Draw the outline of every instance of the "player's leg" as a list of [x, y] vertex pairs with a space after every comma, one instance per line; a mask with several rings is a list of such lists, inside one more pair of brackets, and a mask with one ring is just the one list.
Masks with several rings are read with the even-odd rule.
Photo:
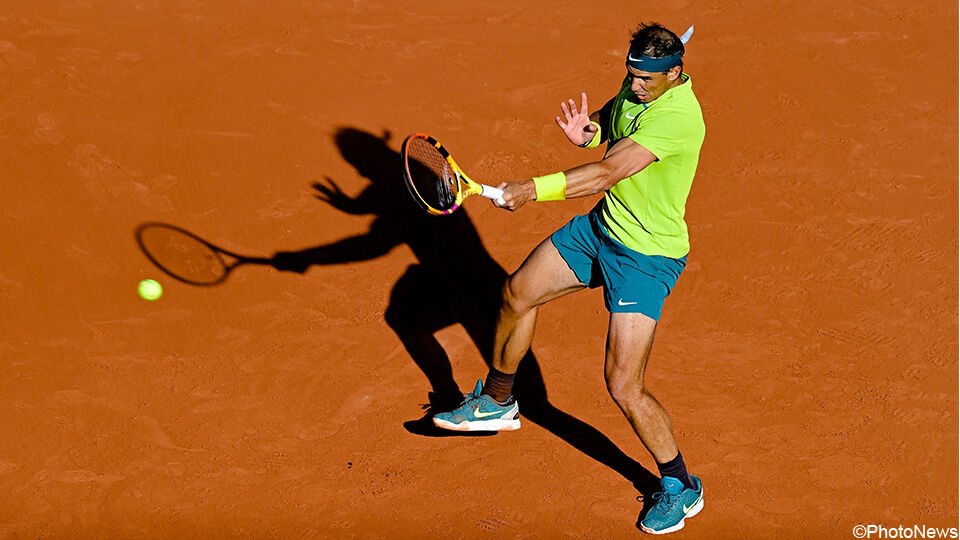
[[654, 496], [658, 501], [646, 514], [639, 526], [646, 532], [666, 533], [681, 529], [684, 518], [697, 514], [702, 507], [702, 489], [699, 479], [688, 474], [674, 437], [670, 418], [665, 409], [644, 385], [644, 376], [657, 325], [666, 298], [675, 284], [685, 265], [686, 258], [675, 259], [662, 256], [644, 255], [610, 239], [600, 249], [597, 261], [604, 278], [604, 295], [606, 307], [611, 314], [606, 349], [605, 376], [609, 392], [630, 422], [639, 438], [655, 458], [660, 473], [663, 490]]
[[606, 351], [605, 378], [609, 392], [631, 424], [641, 441], [656, 460], [661, 477], [662, 488], [656, 505], [650, 509], [640, 525], [644, 531], [657, 534], [672, 532], [683, 528], [684, 519], [697, 514], [703, 507], [702, 487], [698, 478], [688, 474], [674, 437], [670, 418], [666, 410], [644, 385], [645, 370], [654, 338], [657, 321], [641, 313], [611, 313]]
[[549, 301], [587, 287], [580, 280], [561, 255], [551, 238], [547, 238], [532, 252], [517, 271], [506, 280], [502, 292], [502, 302], [496, 325], [492, 365], [497, 370], [507, 373], [515, 373], [520, 361], [530, 347], [532, 340], [539, 307]]
[[672, 429], [671, 421], [666, 410], [644, 386], [644, 373], [656, 330], [657, 321], [641, 313], [611, 313], [607, 338], [605, 362], [605, 378], [609, 393], [631, 424], [644, 445], [659, 463], [666, 463], [676, 456], [678, 452]]

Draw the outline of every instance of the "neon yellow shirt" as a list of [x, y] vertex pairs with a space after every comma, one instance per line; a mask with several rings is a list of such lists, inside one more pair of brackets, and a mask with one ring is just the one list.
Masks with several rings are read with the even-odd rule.
[[701, 108], [694, 94], [689, 76], [682, 73], [683, 83], [667, 91], [651, 103], [641, 104], [631, 90], [629, 81], [625, 79], [620, 91], [614, 100], [609, 129], [608, 148], [626, 136], [654, 154], [659, 159], [641, 171], [620, 181], [608, 191], [599, 209], [601, 219], [607, 233], [613, 238], [628, 247], [644, 254], [681, 258], [689, 252], [689, 237], [684, 219], [685, 205], [694, 177], [705, 132]]

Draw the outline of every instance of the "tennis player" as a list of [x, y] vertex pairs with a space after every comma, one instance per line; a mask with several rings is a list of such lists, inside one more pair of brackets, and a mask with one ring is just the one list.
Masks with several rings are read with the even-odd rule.
[[561, 105], [563, 116], [556, 121], [572, 144], [590, 149], [607, 142], [604, 159], [560, 172], [517, 182], [502, 182], [504, 208], [514, 211], [530, 201], [548, 201], [585, 197], [604, 192], [604, 196], [589, 214], [576, 217], [541, 243], [506, 282], [497, 325], [492, 366], [484, 384], [480, 382], [455, 411], [434, 415], [437, 427], [461, 431], [517, 430], [520, 426], [518, 404], [511, 394], [517, 367], [531, 344], [539, 305], [584, 288], [602, 286], [606, 308], [610, 312], [605, 361], [605, 382], [611, 395], [657, 463], [663, 490], [653, 496], [657, 501], [639, 523], [643, 531], [658, 534], [676, 531], [703, 507], [701, 480], [689, 474], [672, 432], [671, 420], [666, 410], [643, 385], [644, 373], [663, 303], [685, 266], [689, 243], [684, 213], [705, 133], [701, 109], [683, 65], [684, 44], [692, 33], [692, 27], [681, 38], [660, 24], [641, 25], [632, 36], [626, 62], [626, 76], [617, 95], [589, 116], [587, 94], [582, 94], [579, 110], [573, 99]]

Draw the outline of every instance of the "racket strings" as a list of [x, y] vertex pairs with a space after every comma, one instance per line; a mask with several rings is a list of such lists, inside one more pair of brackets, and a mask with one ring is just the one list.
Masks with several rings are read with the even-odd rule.
[[225, 277], [227, 269], [223, 260], [211, 247], [201, 240], [177, 229], [157, 225], [142, 229], [138, 235], [141, 246], [150, 259], [159, 267], [173, 277], [192, 284], [215, 284]]
[[439, 210], [445, 210], [451, 208], [456, 203], [458, 187], [458, 181], [455, 173], [438, 149], [426, 140], [417, 137], [410, 140], [407, 150], [407, 164], [409, 180], [417, 193], [427, 205]]

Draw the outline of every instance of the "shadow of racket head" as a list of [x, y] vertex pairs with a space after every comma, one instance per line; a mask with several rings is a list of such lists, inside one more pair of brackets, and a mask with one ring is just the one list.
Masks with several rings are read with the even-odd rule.
[[247, 257], [226, 251], [179, 227], [162, 223], [151, 222], [140, 225], [135, 234], [138, 245], [148, 259], [167, 275], [184, 283], [197, 286], [213, 286], [224, 282], [232, 270], [241, 264], [270, 264], [271, 259]]

